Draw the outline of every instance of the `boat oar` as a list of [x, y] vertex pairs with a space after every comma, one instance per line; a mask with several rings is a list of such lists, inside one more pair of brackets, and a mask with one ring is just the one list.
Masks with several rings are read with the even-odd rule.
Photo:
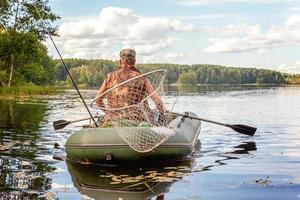
[[228, 127], [239, 133], [247, 135], [252, 136], [254, 135], [257, 129], [257, 128], [245, 125], [239, 124], [229, 125], [231, 124], [226, 124], [210, 120], [197, 117], [191, 116], [187, 114], [183, 114], [174, 112], [169, 112], [171, 113], [180, 116], [185, 117], [202, 121], [215, 124], [220, 125], [227, 127]]
[[88, 118], [80, 119], [72, 121], [61, 120], [55, 121], [53, 123], [54, 130], [58, 130], [63, 128], [67, 126], [69, 124], [76, 122], [87, 120], [91, 119], [90, 117]]

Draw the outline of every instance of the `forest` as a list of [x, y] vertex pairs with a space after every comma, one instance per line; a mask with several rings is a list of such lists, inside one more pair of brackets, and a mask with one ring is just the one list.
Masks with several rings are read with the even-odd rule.
[[[290, 74], [284, 74], [280, 72], [272, 70], [251, 68], [226, 67], [224, 66], [203, 64], [191, 65], [167, 64], [137, 64], [136, 67], [143, 73], [158, 69], [166, 69], [168, 72], [166, 80], [166, 84], [285, 84]], [[99, 86], [105, 78], [106, 74], [118, 68], [117, 61], [105, 60], [96, 60], [74, 59], [66, 59], [65, 61], [69, 67], [72, 74], [78, 84], [92, 87]], [[55, 68], [57, 80], [58, 83], [63, 83], [68, 82], [68, 77], [60, 60], [56, 60], [56, 64]]]

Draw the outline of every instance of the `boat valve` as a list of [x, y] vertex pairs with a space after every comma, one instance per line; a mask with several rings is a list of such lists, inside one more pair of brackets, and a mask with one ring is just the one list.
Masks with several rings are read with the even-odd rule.
[[112, 154], [110, 153], [106, 153], [105, 158], [106, 161], [111, 161], [112, 159]]
[[189, 113], [187, 112], [185, 112], [183, 117], [181, 119], [177, 126], [177, 128], [180, 128], [181, 126], [181, 122], [182, 124], [189, 115]]

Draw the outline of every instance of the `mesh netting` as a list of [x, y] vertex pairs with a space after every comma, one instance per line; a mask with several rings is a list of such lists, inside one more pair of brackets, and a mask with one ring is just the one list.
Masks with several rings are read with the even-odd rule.
[[159, 96], [164, 95], [163, 82], [166, 75], [166, 70], [158, 70], [142, 74], [135, 74], [131, 76], [127, 76], [127, 79], [113, 86], [104, 93], [94, 99], [92, 105], [96, 103], [98, 108], [102, 110], [105, 114], [101, 121], [101, 127], [114, 127], [118, 133], [129, 145], [132, 149], [138, 152], [149, 152], [162, 143], [167, 140], [170, 135], [174, 134], [174, 130], [172, 128], [172, 122], [173, 116], [165, 111], [164, 105]]

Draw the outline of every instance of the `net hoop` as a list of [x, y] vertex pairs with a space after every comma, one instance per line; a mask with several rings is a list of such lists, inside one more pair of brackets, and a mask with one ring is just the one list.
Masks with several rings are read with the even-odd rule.
[[[154, 109], [154, 104], [156, 108], [163, 104], [159, 96], [164, 94], [163, 82], [164, 82], [167, 72], [166, 70], [160, 69], [138, 75], [125, 81], [124, 81], [112, 87], [100, 95], [94, 98], [91, 103], [92, 109], [98, 100], [105, 101], [108, 101], [95, 108], [105, 111], [105, 116], [102, 123], [106, 123], [112, 126], [123, 140], [135, 151], [141, 153], [145, 153], [151, 151], [167, 140], [172, 135], [175, 133], [171, 121], [173, 120], [169, 114], [165, 113], [160, 113]], [[152, 89], [147, 94], [146, 85], [150, 84]], [[121, 92], [121, 98], [115, 98], [118, 97], [118, 92]], [[110, 101], [107, 100], [111, 97]], [[117, 95], [115, 96], [109, 96], [111, 95]]]

